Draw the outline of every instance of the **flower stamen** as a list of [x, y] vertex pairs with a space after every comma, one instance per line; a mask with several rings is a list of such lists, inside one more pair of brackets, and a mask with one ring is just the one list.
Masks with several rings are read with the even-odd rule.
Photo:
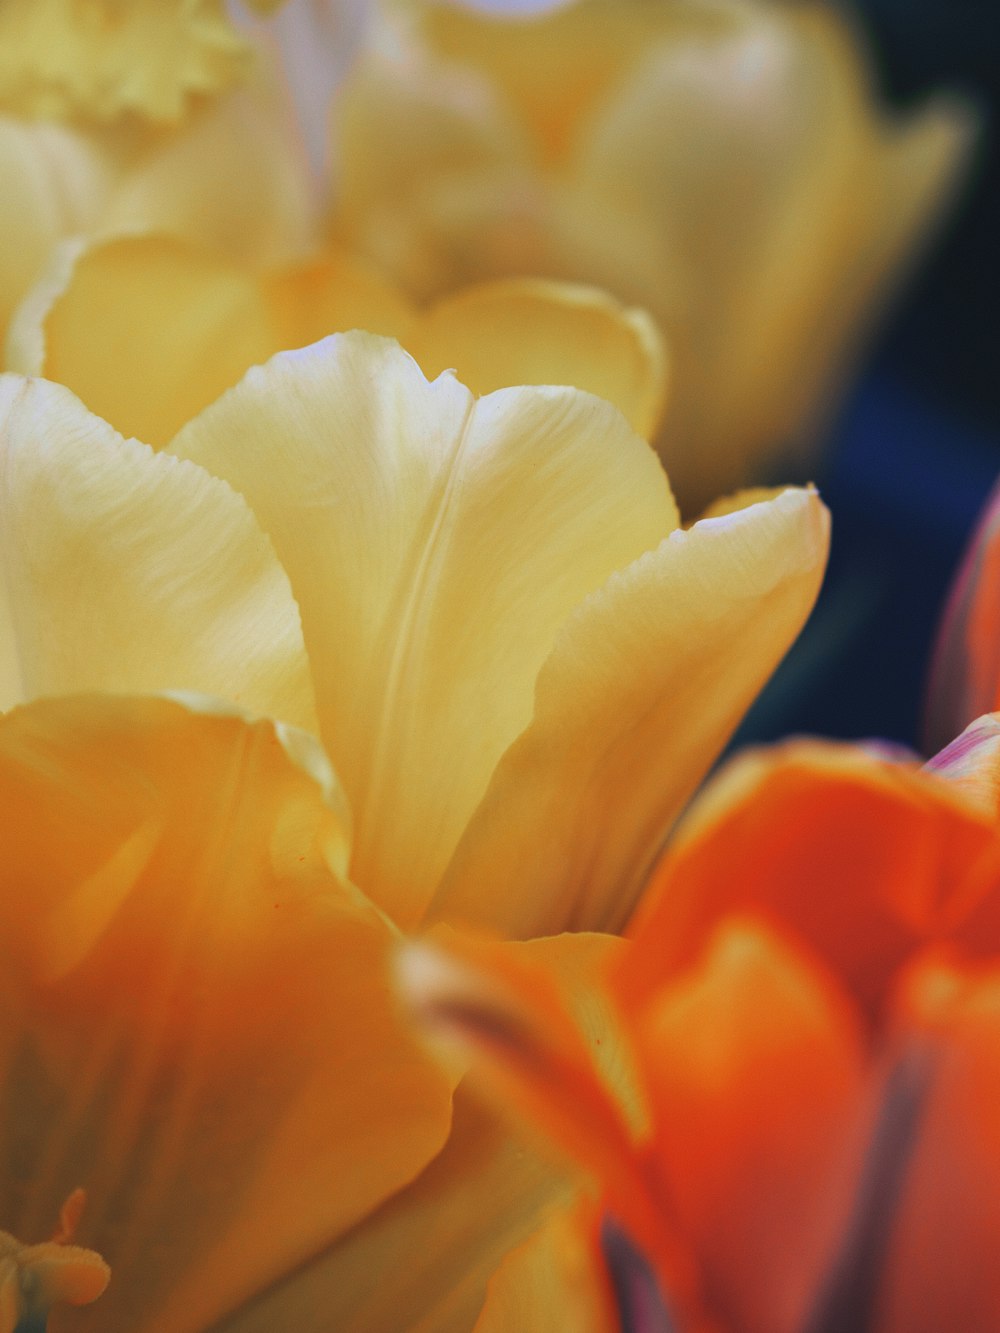
[[105, 1290], [110, 1279], [110, 1269], [98, 1253], [68, 1243], [76, 1231], [85, 1202], [85, 1191], [78, 1189], [72, 1192], [60, 1210], [59, 1222], [51, 1240], [27, 1246], [9, 1233], [0, 1231], [0, 1333], [44, 1333], [50, 1309], [57, 1304], [85, 1305], [95, 1301]]

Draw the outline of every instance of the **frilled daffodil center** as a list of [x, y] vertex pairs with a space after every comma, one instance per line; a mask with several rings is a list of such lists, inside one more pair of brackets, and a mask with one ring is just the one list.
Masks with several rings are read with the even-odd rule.
[[96, 1252], [70, 1244], [83, 1207], [84, 1193], [78, 1189], [69, 1198], [61, 1211], [59, 1225], [52, 1239], [35, 1245], [24, 1244], [8, 1232], [0, 1231], [0, 1333], [45, 1333], [49, 1311], [58, 1304], [83, 1305], [92, 1303], [104, 1292], [110, 1279], [109, 1267]]
[[108, 122], [128, 113], [154, 122], [177, 122], [195, 98], [217, 94], [245, 78], [252, 61], [249, 44], [229, 19], [222, 0], [48, 0], [6, 0], [0, 7], [0, 102], [8, 109], [26, 115]]

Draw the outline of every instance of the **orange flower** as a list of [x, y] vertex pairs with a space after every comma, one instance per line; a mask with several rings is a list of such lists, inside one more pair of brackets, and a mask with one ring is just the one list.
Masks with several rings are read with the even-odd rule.
[[451, 1078], [431, 1066], [398, 1016], [384, 964], [396, 932], [346, 878], [346, 808], [317, 744], [288, 727], [245, 719], [196, 700], [76, 698], [30, 704], [0, 718], [0, 935], [2, 939], [0, 1068], [0, 1331], [11, 1333], [21, 1316], [42, 1317], [50, 1302], [94, 1300], [108, 1275], [96, 1256], [73, 1245], [21, 1245], [50, 1233], [68, 1196], [62, 1228], [108, 1260], [113, 1278], [103, 1297], [52, 1328], [193, 1333], [240, 1311], [299, 1265], [334, 1246], [381, 1203], [408, 1185], [442, 1147], [451, 1126]]
[[[462, 1045], [490, 1089], [540, 1129], [599, 1186], [506, 1261], [494, 1281], [477, 1333], [501, 1330], [726, 1330], [732, 1333], [940, 1333], [944, 1328], [986, 1333], [1000, 1322], [1000, 1291], [988, 1260], [1000, 1239], [1000, 1115], [1000, 847], [991, 810], [939, 776], [842, 746], [798, 743], [737, 761], [701, 798], [661, 865], [624, 949], [607, 970], [604, 999], [615, 1008], [632, 1061], [609, 1080], [548, 974], [499, 945], [457, 941], [404, 954], [404, 982], [426, 1024]], [[622, 1103], [630, 1081], [639, 1092], [639, 1116]]]

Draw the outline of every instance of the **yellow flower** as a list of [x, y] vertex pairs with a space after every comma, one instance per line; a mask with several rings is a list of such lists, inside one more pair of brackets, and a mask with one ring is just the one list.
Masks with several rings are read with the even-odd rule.
[[659, 443], [684, 508], [696, 509], [805, 439], [885, 285], [909, 256], [951, 181], [969, 126], [960, 109], [939, 102], [897, 124], [878, 111], [851, 34], [830, 6], [812, 2], [784, 5], [755, 0], [652, 1], [582, 0], [549, 15], [521, 21], [473, 14], [445, 4], [403, 5], [413, 20], [356, 67], [336, 103], [335, 155], [340, 175], [336, 227], [346, 242], [372, 256], [422, 300], [484, 277], [529, 274], [598, 284], [625, 302], [648, 308], [661, 324], [676, 365], [675, 389]]
[[350, 801], [355, 825], [350, 877], [404, 929], [426, 920], [472, 918], [516, 937], [620, 924], [626, 917], [661, 838], [801, 626], [816, 596], [827, 551], [827, 513], [812, 491], [788, 491], [682, 529], [660, 462], [611, 405], [575, 389], [518, 387], [476, 398], [449, 374], [430, 383], [396, 343], [356, 332], [272, 358], [187, 424], [160, 454], [119, 436], [61, 386], [7, 376], [0, 409], [0, 627], [0, 707], [42, 694], [185, 688], [234, 700], [255, 714], [281, 718], [320, 734]]
[[83, 249], [76, 242], [57, 249], [53, 264], [14, 317], [7, 345], [7, 369], [62, 382], [122, 432], [163, 448], [184, 424], [239, 380], [247, 369], [280, 351], [301, 347], [335, 331], [358, 328], [399, 338], [431, 377], [452, 367], [478, 395], [519, 384], [571, 384], [616, 402], [640, 434], [649, 435], [662, 414], [667, 378], [666, 352], [655, 326], [642, 311], [624, 309], [599, 291], [535, 280], [508, 280], [471, 287], [421, 312], [369, 265], [345, 252], [329, 251], [294, 264], [261, 267], [169, 237], [147, 236], [109, 241]]
[[441, 1147], [450, 1120], [450, 1081], [431, 1070], [395, 1013], [382, 966], [394, 932], [343, 876], [348, 834], [343, 803], [315, 742], [270, 723], [251, 723], [190, 701], [74, 698], [30, 705], [0, 719], [0, 778], [4, 855], [0, 878], [5, 1022], [0, 1037], [0, 1102], [8, 1135], [0, 1162], [0, 1217], [19, 1240], [50, 1230], [67, 1195], [82, 1184], [87, 1192], [78, 1236], [110, 1262], [113, 1277], [106, 1296], [67, 1328], [201, 1330], [346, 1231], [414, 1176]]
[[[339, 1328], [396, 1333], [402, 1316], [443, 1332], [471, 1327], [491, 1271], [539, 1222], [544, 1207], [565, 1196], [565, 1184], [459, 1093], [452, 1113], [453, 1078], [427, 1060], [397, 1009], [387, 971], [396, 931], [346, 878], [350, 839], [348, 807], [315, 740], [286, 726], [252, 721], [190, 695], [171, 699], [79, 697], [38, 701], [0, 717], [0, 926], [4, 1020], [0, 1035], [0, 1330], [12, 1333], [20, 1315], [43, 1319], [49, 1304], [95, 1300], [112, 1272], [107, 1292], [86, 1311], [56, 1311], [50, 1328], [108, 1333], [200, 1333], [217, 1322], [232, 1333], [285, 1329], [317, 1333]], [[525, 947], [571, 980], [589, 975], [615, 942], [569, 937]], [[50, 1231], [61, 1218], [57, 1239], [91, 1247], [21, 1243]]]

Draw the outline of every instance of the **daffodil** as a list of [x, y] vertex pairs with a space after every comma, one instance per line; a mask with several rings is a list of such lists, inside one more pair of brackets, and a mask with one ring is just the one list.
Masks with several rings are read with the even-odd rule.
[[996, 1090], [1000, 1063], [1000, 847], [994, 814], [950, 780], [847, 747], [802, 742], [737, 760], [701, 797], [661, 864], [623, 949], [607, 961], [602, 993], [628, 1058], [610, 1078], [562, 997], [559, 979], [542, 962], [511, 956], [508, 946], [456, 939], [409, 947], [401, 962], [404, 986], [425, 1026], [471, 1059], [490, 1098], [510, 1106], [583, 1170], [579, 1197], [503, 1263], [476, 1327], [478, 1333], [559, 1328], [578, 1333], [675, 1329], [677, 1333], [842, 1333], [938, 1333], [947, 1327], [986, 1333], [1000, 1320], [1000, 1293], [990, 1261], [1000, 1235]]
[[503, 389], [479, 399], [448, 373], [429, 383], [411, 358], [390, 341], [355, 332], [271, 359], [189, 422], [161, 453], [121, 437], [60, 386], [7, 376], [0, 410], [2, 703], [78, 690], [136, 692], [183, 687], [233, 700], [257, 715], [279, 717], [320, 735], [354, 810], [353, 880], [405, 928], [430, 919], [472, 918], [519, 937], [622, 923], [664, 833], [803, 623], [819, 587], [827, 549], [826, 513], [814, 492], [790, 490], [683, 528], [656, 455], [612, 406], [579, 390], [537, 387]]
[[897, 122], [878, 108], [854, 35], [832, 6], [819, 3], [780, 4], [762, 0], [652, 0], [582, 0], [547, 15], [522, 17], [475, 14], [445, 3], [403, 3], [388, 37], [357, 63], [335, 103], [334, 144], [338, 178], [335, 230], [425, 300], [486, 277], [528, 274], [597, 284], [628, 304], [648, 308], [661, 325], [676, 365], [676, 386], [659, 443], [684, 508], [694, 510], [805, 441], [886, 287], [907, 260], [948, 191], [970, 127], [962, 108], [941, 101]]
[[104, 237], [153, 231], [179, 236], [260, 262], [278, 262], [304, 253], [316, 242], [317, 218], [315, 194], [276, 60], [232, 26], [218, 0], [85, 0], [12, 0], [0, 12], [0, 338], [19, 301], [48, 265], [59, 242], [70, 237]]

